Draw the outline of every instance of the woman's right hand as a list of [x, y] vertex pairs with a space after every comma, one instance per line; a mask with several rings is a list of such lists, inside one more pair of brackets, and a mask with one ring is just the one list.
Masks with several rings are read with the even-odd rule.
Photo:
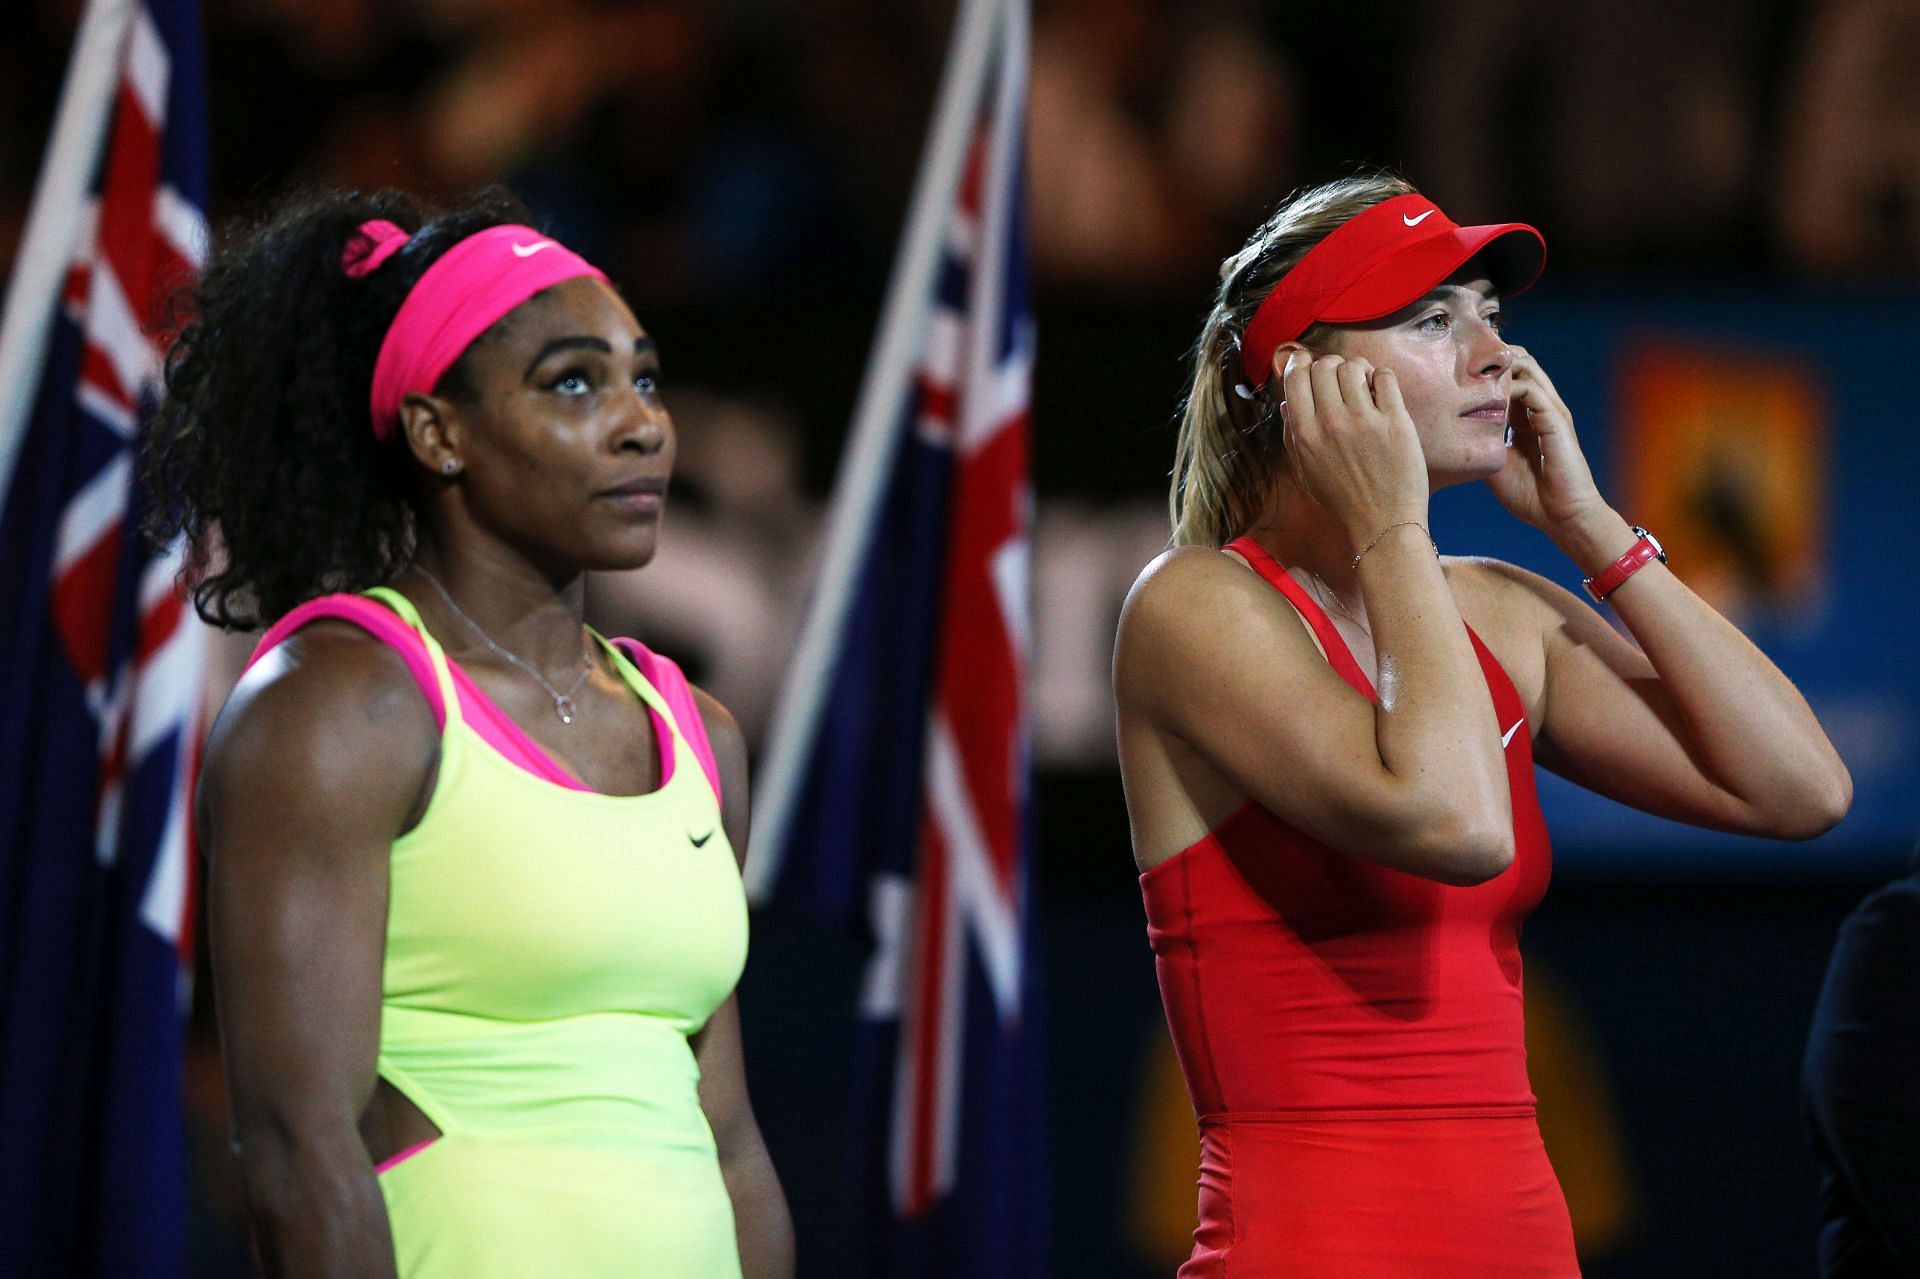
[[1404, 521], [1427, 522], [1429, 490], [1423, 451], [1391, 369], [1375, 368], [1369, 361], [1332, 355], [1313, 356], [1298, 347], [1288, 352], [1280, 375], [1285, 397], [1279, 406], [1287, 455], [1301, 485], [1337, 519], [1357, 549], [1387, 526]]

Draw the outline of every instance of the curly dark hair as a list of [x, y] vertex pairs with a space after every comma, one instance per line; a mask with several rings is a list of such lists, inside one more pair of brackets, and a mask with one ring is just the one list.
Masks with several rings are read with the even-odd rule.
[[[196, 610], [207, 622], [229, 629], [258, 628], [315, 595], [382, 584], [406, 566], [414, 545], [413, 464], [401, 437], [376, 442], [369, 419], [369, 385], [381, 341], [404, 298], [430, 264], [457, 242], [490, 226], [531, 221], [525, 208], [509, 193], [495, 187], [439, 212], [400, 192], [306, 191], [222, 233], [198, 284], [180, 299], [189, 318], [165, 359], [165, 394], [140, 443], [140, 467], [151, 503], [146, 531], [160, 544], [184, 533], [190, 546], [186, 575]], [[411, 239], [380, 268], [356, 280], [342, 271], [341, 256], [363, 221], [384, 218], [413, 233]], [[462, 398], [469, 394], [463, 356], [434, 387], [436, 394]]]

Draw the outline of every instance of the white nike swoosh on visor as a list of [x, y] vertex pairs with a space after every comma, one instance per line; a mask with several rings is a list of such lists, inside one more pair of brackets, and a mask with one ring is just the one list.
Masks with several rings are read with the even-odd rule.
[[1517, 720], [1514, 724], [1505, 731], [1502, 737], [1502, 746], [1504, 750], [1510, 743], [1516, 732], [1524, 722], [1524, 716], [1521, 720]]
[[512, 243], [510, 247], [516, 256], [523, 258], [529, 257], [547, 248], [554, 247], [555, 243], [549, 239], [530, 244]]
[[1403, 221], [1408, 228], [1417, 226], [1436, 211], [1432, 209], [1428, 209], [1417, 217], [1413, 217], [1403, 214]]

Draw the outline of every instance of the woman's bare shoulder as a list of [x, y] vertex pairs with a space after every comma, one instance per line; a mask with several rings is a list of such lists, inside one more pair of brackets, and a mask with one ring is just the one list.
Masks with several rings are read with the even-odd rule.
[[1169, 613], [1177, 614], [1188, 604], [1215, 598], [1222, 592], [1252, 592], [1263, 585], [1240, 558], [1220, 549], [1195, 546], [1178, 546], [1163, 552], [1142, 569], [1129, 591], [1122, 616], [1123, 627], [1129, 614], [1144, 612], [1157, 617]]
[[1506, 561], [1486, 556], [1443, 556], [1447, 579], [1464, 617], [1478, 630], [1521, 628], [1531, 635], [1566, 618], [1570, 613], [1590, 611], [1570, 591], [1539, 574]]
[[1219, 664], [1238, 664], [1257, 652], [1262, 661], [1286, 660], [1291, 654], [1306, 662], [1316, 657], [1311, 641], [1283, 597], [1236, 556], [1212, 548], [1178, 547], [1164, 553], [1146, 566], [1132, 587], [1122, 611], [1115, 655], [1115, 686], [1124, 698], [1129, 683], [1158, 687], [1195, 678], [1204, 681]]
[[319, 718], [333, 727], [357, 719], [385, 725], [416, 716], [431, 726], [432, 712], [405, 659], [394, 648], [351, 622], [320, 618], [300, 628], [254, 662], [237, 683], [222, 712], [221, 721], [274, 720], [294, 711], [301, 718]]
[[382, 791], [397, 773], [417, 773], [430, 765], [439, 740], [433, 713], [405, 660], [392, 648], [349, 622], [318, 620], [299, 629], [248, 668], [225, 703], [209, 735], [204, 760], [204, 787], [210, 799], [265, 787], [278, 792], [291, 776], [333, 801], [366, 785]]

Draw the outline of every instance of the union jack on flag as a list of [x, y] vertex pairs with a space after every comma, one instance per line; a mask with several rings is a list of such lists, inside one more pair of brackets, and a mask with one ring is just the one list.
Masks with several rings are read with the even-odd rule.
[[822, 580], [776, 714], [757, 810], [748, 885], [834, 920], [864, 923], [873, 946], [862, 994], [856, 1138], [876, 1273], [902, 1276], [1025, 1276], [1045, 1273], [1042, 1085], [1031, 884], [1028, 569], [1033, 503], [1029, 474], [1029, 395], [1034, 339], [1027, 299], [1022, 176], [1027, 25], [1024, 0], [971, 0], [965, 3], [915, 206], [834, 503]]
[[[0, 364], [20, 377], [26, 391], [0, 419], [0, 605], [5, 618], [0, 687], [0, 1181], [0, 1271], [25, 1275], [169, 1277], [185, 1274], [187, 1221], [180, 1069], [194, 900], [189, 803], [205, 634], [176, 588], [181, 554], [151, 555], [141, 534], [132, 455], [137, 426], [156, 397], [168, 296], [193, 279], [205, 245], [206, 131], [198, 16], [189, 0], [95, 1], [82, 24], [56, 129], [11, 287]], [[36, 272], [50, 284], [42, 298], [25, 296]], [[66, 181], [72, 200], [50, 196]]]

